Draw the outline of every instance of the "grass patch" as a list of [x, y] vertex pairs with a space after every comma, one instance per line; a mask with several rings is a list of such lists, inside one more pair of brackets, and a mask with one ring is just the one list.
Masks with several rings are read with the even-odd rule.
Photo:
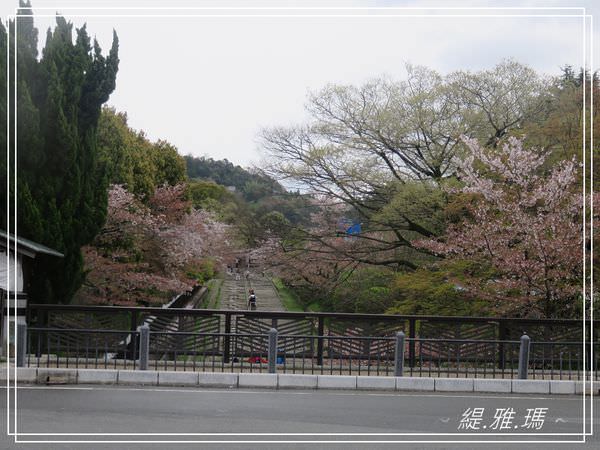
[[221, 301], [221, 289], [223, 284], [223, 280], [221, 279], [215, 279], [213, 284], [212, 287], [212, 291], [213, 295], [211, 296], [211, 300], [209, 305], [209, 309], [219, 309]]
[[213, 294], [214, 286], [214, 280], [210, 280], [205, 283], [205, 287], [207, 288], [207, 292], [206, 292], [201, 300], [198, 305], [199, 310], [200, 309], [207, 309], [210, 302], [211, 296]]
[[305, 311], [305, 310], [300, 299], [296, 293], [286, 286], [284, 284], [281, 279], [277, 278], [273, 278], [273, 283], [276, 289], [284, 307], [288, 311], [297, 312], [301, 312]]
[[224, 280], [216, 278], [210, 280], [205, 283], [207, 291], [199, 305], [199, 309], [218, 309], [220, 304], [221, 288]]
[[321, 305], [318, 301], [316, 301], [311, 303], [310, 303], [306, 309], [307, 311], [312, 312], [323, 312], [324, 310]]

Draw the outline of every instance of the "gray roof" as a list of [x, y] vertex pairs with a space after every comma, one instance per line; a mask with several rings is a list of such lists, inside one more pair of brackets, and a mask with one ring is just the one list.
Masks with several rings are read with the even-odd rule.
[[[17, 236], [16, 240], [17, 246], [30, 251], [24, 253], [33, 253], [33, 255], [27, 255], [30, 256], [35, 257], [35, 254], [45, 254], [60, 257], [64, 257], [64, 255], [57, 251], [43, 245], [21, 237]], [[0, 230], [0, 247], [6, 248], [7, 237], [14, 244], [15, 239], [13, 234], [9, 235], [3, 230]], [[21, 250], [18, 247], [17, 251]]]

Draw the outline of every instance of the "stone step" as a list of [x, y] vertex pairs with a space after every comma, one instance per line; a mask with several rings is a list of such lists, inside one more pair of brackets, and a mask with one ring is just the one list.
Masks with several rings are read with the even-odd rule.
[[247, 299], [250, 289], [254, 289], [257, 299], [257, 303], [258, 309], [278, 311], [283, 311], [284, 309], [277, 293], [270, 279], [257, 275], [252, 275], [247, 279], [242, 275], [238, 281], [233, 275], [228, 275], [223, 284], [221, 291], [222, 298], [221, 305], [233, 310], [247, 310]]

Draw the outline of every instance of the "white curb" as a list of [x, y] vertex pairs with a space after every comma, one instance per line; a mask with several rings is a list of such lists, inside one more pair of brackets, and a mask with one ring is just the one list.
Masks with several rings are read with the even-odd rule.
[[201, 372], [197, 375], [199, 375], [198, 385], [202, 387], [219, 387], [238, 388], [238, 374], [234, 373], [221, 373], [205, 372]]
[[474, 379], [468, 379], [436, 378], [434, 381], [434, 386], [435, 391], [450, 392], [474, 392]]
[[568, 394], [575, 395], [576, 391], [575, 381], [561, 380], [563, 381], [555, 380], [550, 380], [550, 394]]
[[78, 372], [79, 371], [71, 369], [51, 368], [38, 368], [37, 373], [37, 384], [77, 384]]
[[317, 375], [293, 374], [278, 374], [278, 384], [279, 388], [317, 389]]
[[[27, 368], [21, 367], [17, 369], [17, 377], [18, 383], [24, 383], [28, 384], [37, 382], [37, 368]], [[7, 378], [7, 371], [5, 367], [0, 370], [0, 381], [6, 384]], [[8, 377], [11, 381], [11, 386], [14, 381], [14, 367], [9, 367], [9, 372]]]
[[510, 379], [474, 379], [474, 391], [477, 392], [505, 393], [509, 393], [512, 392], [512, 385]]
[[117, 384], [118, 380], [118, 370], [89, 369], [78, 369], [78, 384]]
[[356, 389], [357, 383], [357, 376], [329, 375], [317, 375], [317, 389]]
[[[242, 388], [299, 389], [328, 389], [400, 391], [478, 392], [533, 394], [581, 395], [584, 390], [589, 391], [589, 383], [585, 385], [582, 381], [560, 380], [543, 380], [495, 379], [403, 377], [288, 374], [246, 373], [194, 372], [89, 369], [33, 368], [18, 368], [18, 382], [26, 384], [98, 384], [184, 386]], [[0, 381], [6, 382], [7, 373], [4, 367], [0, 372]], [[10, 377], [12, 380], [14, 367], [10, 367]]]
[[158, 386], [197, 386], [198, 384], [199, 377], [198, 373], [192, 372], [183, 372], [163, 371], [159, 371], [158, 374]]
[[434, 378], [408, 377], [396, 377], [396, 390], [401, 391], [434, 391]]
[[396, 386], [396, 381], [394, 377], [370, 376], [357, 376], [357, 389], [372, 390], [395, 390]]
[[241, 388], [257, 387], [262, 388], [277, 388], [277, 374], [245, 373], [239, 373], [238, 386]]
[[127, 385], [158, 385], [158, 371], [131, 370], [119, 370], [118, 377], [118, 384]]
[[522, 380], [512, 379], [512, 393], [525, 393], [546, 394], [550, 394], [550, 385], [549, 381], [545, 380]]

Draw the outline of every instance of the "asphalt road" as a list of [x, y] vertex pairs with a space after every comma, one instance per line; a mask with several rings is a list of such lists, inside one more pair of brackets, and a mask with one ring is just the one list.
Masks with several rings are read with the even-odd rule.
[[[599, 448], [599, 439], [584, 444], [566, 443], [561, 444], [507, 443], [516, 440], [579, 440], [582, 429], [582, 398], [572, 396], [552, 396], [415, 393], [378, 393], [372, 392], [308, 391], [206, 390], [182, 388], [131, 388], [107, 386], [74, 386], [54, 387], [32, 386], [19, 388], [17, 399], [17, 414], [19, 441], [53, 441], [53, 443], [14, 443], [14, 436], [3, 435], [0, 444], [1, 449], [153, 449], [186, 448], [277, 449], [281, 448], [340, 449], [403, 448], [425, 449], [526, 448], [552, 449]], [[363, 441], [376, 440], [398, 441], [447, 440], [472, 441], [473, 439], [503, 441], [497, 444], [369, 443]], [[468, 409], [483, 408], [477, 430], [459, 430], [460, 420]], [[523, 428], [528, 409], [547, 408], [540, 430]], [[499, 409], [504, 411], [514, 409], [514, 416], [504, 421], [506, 429], [494, 429], [495, 416]], [[105, 433], [105, 435], [53, 435], [49, 433]], [[5, 429], [7, 405], [5, 400], [0, 408]], [[102, 441], [129, 441], [97, 444], [82, 442], [91, 440]], [[159, 443], [133, 443], [147, 440], [170, 441]], [[182, 445], [181, 441], [214, 441]], [[285, 443], [291, 440], [312, 441], [299, 444]], [[253, 443], [231, 443], [223, 441], [247, 441], [262, 441]], [[539, 433], [534, 436], [518, 435], [514, 433]], [[227, 433], [266, 433], [260, 434], [231, 435]], [[308, 433], [288, 436], [276, 433]], [[414, 433], [410, 435], [394, 435], [389, 433]], [[594, 401], [594, 407], [598, 410], [600, 402]], [[149, 437], [138, 433], [156, 433]], [[182, 437], [172, 433], [188, 433]], [[80, 442], [57, 443], [64, 440]], [[600, 429], [600, 421], [593, 424]], [[224, 433], [203, 435], [197, 433]]]

